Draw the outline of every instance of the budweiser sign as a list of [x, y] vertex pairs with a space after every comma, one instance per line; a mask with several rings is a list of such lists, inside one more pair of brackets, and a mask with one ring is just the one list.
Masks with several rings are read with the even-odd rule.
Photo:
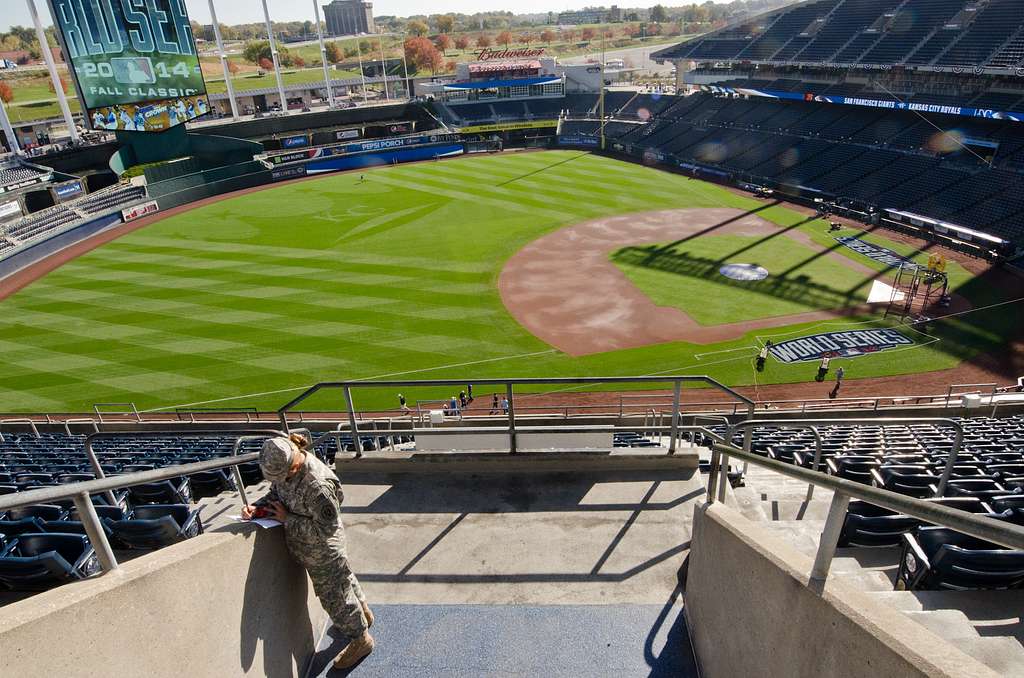
[[535, 58], [544, 55], [546, 49], [542, 48], [529, 49], [531, 48], [515, 49], [493, 50], [485, 47], [476, 53], [479, 61], [485, 61], [503, 59]]

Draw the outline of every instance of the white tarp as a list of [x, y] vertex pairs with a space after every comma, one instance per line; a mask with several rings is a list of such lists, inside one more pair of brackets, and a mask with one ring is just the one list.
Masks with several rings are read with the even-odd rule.
[[875, 280], [869, 293], [867, 303], [871, 304], [882, 303], [888, 303], [892, 301], [902, 301], [906, 298], [904, 293], [896, 290], [891, 286], [878, 280]]

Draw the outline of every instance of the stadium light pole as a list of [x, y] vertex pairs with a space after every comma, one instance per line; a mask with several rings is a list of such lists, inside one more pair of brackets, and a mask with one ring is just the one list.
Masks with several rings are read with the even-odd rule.
[[233, 119], [237, 119], [239, 116], [237, 103], [229, 69], [225, 51], [214, 4], [214, 0], [209, 0], [209, 5], [215, 38], [224, 75]]
[[62, 114], [69, 131], [72, 142], [78, 143], [80, 139], [61, 82], [41, 21], [34, 0], [26, 0], [27, 5], [34, 25], [42, 54], [46, 63]]
[[13, 153], [19, 154], [21, 150], [15, 133], [8, 117], [4, 103], [0, 99], [0, 129], [2, 129], [8, 141], [8, 146]]
[[280, 69], [278, 53], [275, 39], [273, 35], [272, 26], [268, 7], [267, 0], [262, 0], [262, 4], [264, 12], [269, 44], [270, 47], [282, 112], [287, 114], [288, 108]]
[[367, 103], [368, 99], [366, 89], [366, 82], [365, 73], [361, 56], [361, 43], [357, 35], [356, 41], [357, 51], [357, 55], [360, 73], [362, 93], [364, 103]]
[[407, 99], [411, 99], [411, 90], [407, 65], [407, 57], [405, 49], [405, 39], [403, 36], [402, 47], [402, 53], [405, 97]]
[[390, 95], [388, 91], [388, 79], [386, 69], [386, 63], [383, 45], [383, 40], [382, 36], [378, 36], [382, 63], [382, 71], [384, 82], [385, 96], [387, 101], [390, 101]]
[[317, 32], [324, 75], [329, 107], [333, 107], [335, 104], [333, 91], [327, 63], [327, 52], [320, 20], [318, 0], [313, 0]]

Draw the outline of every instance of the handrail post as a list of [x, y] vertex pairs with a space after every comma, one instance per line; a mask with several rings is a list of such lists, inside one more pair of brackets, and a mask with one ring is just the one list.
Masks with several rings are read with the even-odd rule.
[[681, 383], [678, 379], [674, 382], [673, 389], [673, 403], [670, 438], [668, 454], [674, 454], [677, 447], [677, 442], [679, 422], [681, 393]]
[[[87, 436], [85, 441], [84, 448], [90, 464], [97, 479], [105, 479], [105, 474], [97, 458], [93, 449], [91, 437]], [[114, 494], [112, 490], [108, 490], [103, 494], [111, 506], [116, 506], [117, 502]]]
[[506, 382], [506, 397], [508, 404], [508, 427], [510, 451], [511, 454], [517, 454], [518, 450], [515, 417], [515, 406], [513, 396], [513, 384], [510, 382]]
[[88, 493], [82, 492], [74, 496], [73, 500], [79, 516], [90, 542], [97, 555], [104, 573], [116, 570], [119, 566]]
[[345, 398], [351, 432], [352, 437], [357, 458], [362, 456], [362, 446], [359, 437], [358, 427], [356, 417], [351, 389], [348, 385], [343, 388]]
[[945, 497], [947, 484], [952, 475], [953, 469], [957, 459], [958, 454], [963, 443], [963, 430], [962, 426], [957, 426], [954, 442], [949, 454], [946, 465], [937, 488], [936, 497]]
[[[822, 438], [816, 426], [810, 426], [810, 429], [815, 438], [815, 453], [813, 465], [813, 471], [820, 471], [820, 466], [822, 450]], [[814, 483], [808, 483], [808, 490], [806, 500], [808, 502], [812, 501], [814, 490]]]
[[810, 581], [823, 583], [826, 581], [845, 519], [850, 497], [840, 492], [834, 492], [829, 512], [820, 539], [815, 559], [810, 576]]

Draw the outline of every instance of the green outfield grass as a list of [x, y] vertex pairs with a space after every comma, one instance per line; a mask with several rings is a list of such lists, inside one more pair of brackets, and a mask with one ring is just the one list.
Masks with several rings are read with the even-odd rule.
[[[0, 304], [0, 342], [5, 368], [0, 374], [0, 411], [81, 411], [98, 402], [134, 402], [141, 409], [198, 403], [208, 406], [273, 408], [288, 400], [298, 388], [320, 381], [391, 376], [413, 378], [707, 373], [731, 385], [810, 380], [813, 368], [770, 362], [766, 372], [755, 375], [750, 364], [762, 336], [795, 337], [828, 329], [875, 326], [877, 319], [859, 318], [763, 331], [712, 347], [673, 343], [576, 358], [555, 351], [520, 327], [503, 307], [495, 283], [504, 262], [527, 243], [559, 227], [603, 215], [655, 209], [724, 206], [753, 211], [780, 226], [796, 226], [832, 245], [823, 222], [666, 172], [578, 152], [562, 151], [488, 156], [384, 168], [360, 174], [340, 174], [256, 192], [176, 215], [108, 244], [56, 270]], [[909, 373], [950, 367], [977, 351], [997, 347], [1002, 342], [998, 311], [907, 332], [921, 343], [911, 348], [845, 361], [850, 378]], [[738, 304], [735, 289], [702, 279], [701, 299], [710, 307], [724, 294], [732, 299], [712, 321], [741, 321], [766, 302], [762, 294]], [[689, 251], [713, 256], [739, 243], [717, 237], [688, 243]], [[359, 394], [360, 407], [394, 406], [395, 390]], [[982, 281], [960, 280], [964, 295], [991, 300], [993, 292]], [[832, 276], [809, 265], [808, 276], [832, 284], [854, 286], [844, 270]], [[342, 408], [339, 393], [310, 402], [309, 407]], [[407, 391], [410, 400], [451, 394]], [[766, 246], [761, 260], [782, 255]], [[841, 247], [842, 256], [862, 257]]]

